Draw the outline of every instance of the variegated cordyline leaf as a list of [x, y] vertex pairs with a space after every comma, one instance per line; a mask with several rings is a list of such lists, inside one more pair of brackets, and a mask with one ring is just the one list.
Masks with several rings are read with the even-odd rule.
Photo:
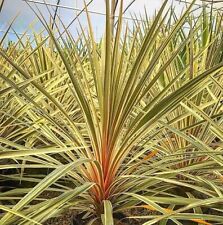
[[[184, 224], [185, 220], [205, 225], [222, 222], [222, 204], [223, 160], [222, 156], [223, 100], [223, 41], [222, 14], [207, 8], [194, 9], [194, 0], [179, 17], [172, 6], [168, 8], [169, 0], [164, 1], [154, 18], [149, 18], [147, 14], [132, 18], [132, 22], [126, 24], [123, 15], [125, 9], [123, 0], [118, 1], [106, 0], [105, 32], [104, 37], [96, 41], [90, 13], [86, 4], [84, 10], [88, 25], [88, 29], [79, 21], [77, 38], [58, 16], [59, 25], [55, 23], [53, 27], [48, 23], [39, 9], [29, 5], [43, 26], [44, 31], [28, 39], [18, 36], [17, 42], [4, 46], [8, 31], [0, 42], [0, 142], [1, 182], [13, 181], [21, 186], [4, 192], [0, 194], [1, 208], [0, 223], [28, 225], [32, 223], [41, 224], [51, 217], [57, 216], [68, 208], [75, 208], [78, 212], [83, 211], [90, 224], [114, 225], [117, 221], [116, 214], [123, 212], [132, 219], [140, 219], [139, 224]], [[52, 199], [47, 199], [44, 193], [53, 193]], [[49, 8], [49, 17], [54, 17]], [[10, 169], [12, 174], [5, 173]], [[145, 216], [140, 215], [143, 209]]]

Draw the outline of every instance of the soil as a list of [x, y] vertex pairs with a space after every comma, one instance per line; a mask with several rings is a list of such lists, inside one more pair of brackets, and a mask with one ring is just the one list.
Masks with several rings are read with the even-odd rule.
[[[68, 212], [66, 213], [60, 217], [56, 218], [52, 218], [46, 221], [43, 225], [86, 225], [87, 223], [87, 221], [78, 220], [80, 221], [74, 220], [73, 214], [70, 212]], [[141, 225], [146, 221], [134, 220], [125, 220], [115, 223], [117, 225]], [[197, 223], [190, 221], [180, 221], [185, 225], [197, 225]], [[172, 222], [170, 222], [166, 224], [168, 225], [172, 225]], [[99, 225], [101, 224], [96, 224]]]
[[[59, 217], [55, 218], [48, 219], [43, 225], [86, 225], [88, 221], [85, 220], [85, 221], [81, 219], [79, 215], [77, 215], [77, 211], [75, 210], [67, 210], [64, 214]], [[117, 215], [116, 218], [120, 220], [116, 220], [116, 225], [142, 225], [147, 220], [140, 220], [138, 219], [136, 220], [124, 218], [126, 216], [134, 215], [135, 214], [143, 216], [144, 215], [148, 215], [148, 211], [143, 209], [139, 211], [138, 209], [130, 212], [126, 212], [124, 216], [124, 214]], [[181, 221], [182, 224], [187, 225], [197, 225], [197, 223], [196, 222], [188, 221]], [[167, 223], [167, 225], [171, 225], [173, 224], [171, 221]], [[95, 225], [102, 225], [98, 223], [96, 224], [95, 222]], [[208, 213], [212, 214], [211, 212]], [[222, 213], [221, 214], [223, 217]]]
[[[43, 225], [86, 225], [88, 221], [85, 220], [85, 221], [80, 218], [76, 211], [68, 210], [61, 216], [57, 218], [52, 218], [47, 220]], [[124, 218], [127, 216], [134, 215], [134, 212], [126, 212], [126, 214], [121, 214], [115, 215], [116, 219], [115, 224], [118, 225], [140, 225], [146, 222], [138, 219], [132, 219]], [[140, 214], [143, 215], [148, 215], [148, 211], [146, 210], [141, 210]], [[94, 224], [96, 225], [100, 225], [102, 224], [96, 223]], [[139, 214], [138, 210], [137, 211]]]
[[67, 210], [62, 216], [48, 219], [45, 223], [42, 224], [45, 225], [73, 225], [72, 222], [73, 219], [75, 214], [76, 214], [76, 212], [72, 210]]

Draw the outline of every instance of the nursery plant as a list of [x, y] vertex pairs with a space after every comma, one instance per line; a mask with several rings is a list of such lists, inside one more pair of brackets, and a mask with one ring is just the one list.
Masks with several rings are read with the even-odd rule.
[[79, 32], [77, 37], [66, 27], [61, 19], [57, 16], [58, 26], [50, 9], [49, 14], [54, 23], [54, 27], [45, 19], [38, 7], [30, 6], [43, 26], [43, 31], [27, 38], [25, 31], [23, 36], [17, 36], [19, 41], [6, 45], [7, 32], [14, 26], [12, 22], [0, 42], [0, 161], [1, 168], [0, 180], [2, 192], [0, 194], [0, 224], [9, 225], [17, 224], [22, 225], [43, 224], [50, 218], [59, 216], [69, 209], [75, 210], [74, 216], [91, 224], [111, 225], [116, 224], [169, 224], [221, 224], [223, 220], [223, 185], [222, 168], [223, 110], [222, 104], [223, 96], [223, 42], [222, 13], [206, 7], [199, 7], [192, 2], [181, 15], [177, 15], [173, 6], [168, 7], [169, 0], [165, 1], [152, 19], [146, 14], [138, 17], [132, 16], [132, 22], [123, 23], [123, 0], [106, 0], [105, 32], [100, 41], [96, 41], [90, 15], [86, 6], [84, 11], [88, 22], [87, 30], [79, 20]]

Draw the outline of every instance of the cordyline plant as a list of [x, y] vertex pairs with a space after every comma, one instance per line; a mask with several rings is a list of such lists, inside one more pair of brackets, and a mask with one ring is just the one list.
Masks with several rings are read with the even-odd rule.
[[[199, 16], [193, 16], [193, 2], [178, 19], [173, 8], [168, 9], [166, 0], [152, 20], [147, 17], [134, 18], [132, 26], [123, 25], [123, 0], [113, 1], [106, 0], [106, 28], [104, 36], [99, 43], [95, 41], [90, 18], [86, 8], [86, 14], [89, 26], [88, 33], [80, 24], [80, 34], [76, 40], [60, 20], [64, 30], [58, 29], [56, 22], [53, 29], [46, 21], [38, 9], [34, 11], [44, 27], [44, 32], [25, 39], [26, 33], [15, 43], [5, 46], [6, 33], [1, 40], [0, 59], [0, 135], [1, 183], [3, 187], [0, 196], [0, 224], [8, 225], [17, 224], [23, 225], [42, 224], [48, 219], [59, 215], [69, 208], [78, 211], [91, 224], [123, 224], [123, 217], [127, 217], [139, 224], [184, 224], [188, 221], [198, 224], [221, 224], [223, 220], [223, 185], [222, 168], [223, 110], [222, 106], [223, 92], [223, 47], [222, 14], [204, 8], [200, 9]], [[6, 186], [9, 180], [18, 186], [9, 190]], [[116, 22], [113, 14], [119, 5], [119, 15]]]

